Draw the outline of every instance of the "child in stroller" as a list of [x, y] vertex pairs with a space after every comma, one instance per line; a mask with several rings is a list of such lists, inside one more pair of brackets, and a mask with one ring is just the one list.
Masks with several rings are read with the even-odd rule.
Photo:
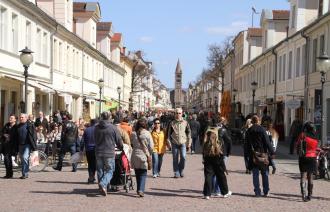
[[134, 190], [133, 180], [132, 180], [130, 164], [129, 160], [124, 150], [120, 150], [116, 149], [115, 162], [115, 171], [113, 172], [113, 176], [108, 186], [108, 190], [114, 192], [119, 191], [119, 186], [123, 186], [127, 193], [129, 190]]

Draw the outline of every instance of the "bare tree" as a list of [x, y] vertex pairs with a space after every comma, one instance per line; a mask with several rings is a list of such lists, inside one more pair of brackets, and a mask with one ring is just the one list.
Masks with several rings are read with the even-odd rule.
[[222, 86], [221, 90], [222, 94], [224, 90], [224, 65], [223, 65], [225, 57], [228, 55], [233, 48], [232, 41], [234, 36], [230, 36], [225, 38], [221, 44], [214, 43], [214, 44], [209, 45], [208, 50], [209, 54], [207, 58], [208, 63], [210, 71], [209, 70], [208, 77], [211, 78], [216, 81], [219, 82], [219, 78], [221, 77], [221, 86]]

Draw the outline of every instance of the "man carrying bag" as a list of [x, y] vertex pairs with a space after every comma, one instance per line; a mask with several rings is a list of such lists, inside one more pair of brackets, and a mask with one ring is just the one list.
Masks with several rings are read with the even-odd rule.
[[258, 197], [261, 196], [261, 192], [259, 180], [259, 173], [261, 173], [262, 179], [263, 189], [263, 193], [266, 198], [269, 192], [269, 181], [268, 179], [269, 171], [268, 167], [269, 163], [268, 156], [273, 157], [274, 152], [268, 137], [264, 128], [260, 126], [260, 122], [259, 117], [255, 115], [252, 118], [252, 127], [249, 128], [246, 134], [247, 144], [247, 149], [249, 157], [250, 157], [249, 162], [249, 167], [248, 165], [249, 170], [252, 170], [253, 176], [253, 182], [255, 195]]

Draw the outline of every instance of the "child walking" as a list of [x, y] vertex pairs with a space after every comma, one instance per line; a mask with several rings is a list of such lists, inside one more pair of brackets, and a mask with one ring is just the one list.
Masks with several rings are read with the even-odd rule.
[[223, 143], [218, 140], [218, 132], [217, 128], [210, 128], [206, 131], [206, 135], [203, 146], [204, 173], [205, 179], [203, 192], [204, 196], [204, 199], [210, 199], [212, 188], [212, 177], [215, 175], [217, 178], [219, 185], [221, 189], [221, 195], [224, 199], [228, 197], [233, 193], [228, 190], [228, 186], [226, 177], [225, 173], [226, 172], [226, 167], [224, 162], [223, 147]]

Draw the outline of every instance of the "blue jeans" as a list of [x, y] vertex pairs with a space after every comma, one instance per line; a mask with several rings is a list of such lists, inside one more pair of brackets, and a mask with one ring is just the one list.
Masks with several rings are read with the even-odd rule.
[[147, 175], [147, 170], [145, 169], [134, 169], [135, 171], [137, 186], [137, 192], [144, 192], [145, 190], [145, 186]]
[[21, 145], [20, 144], [19, 149], [22, 165], [22, 176], [28, 176], [29, 168], [29, 163], [31, 148], [30, 144], [24, 144], [26, 145]]
[[153, 173], [153, 175], [159, 175], [160, 173], [161, 168], [163, 159], [163, 156], [164, 154], [153, 153], [152, 156]]
[[[175, 176], [178, 176], [183, 174], [184, 167], [185, 167], [186, 149], [186, 145], [184, 144], [180, 145], [174, 144], [172, 142], [172, 146], [173, 164], [173, 169]], [[179, 154], [180, 156], [180, 161], [179, 158]]]
[[116, 159], [102, 156], [97, 156], [96, 154], [96, 164], [97, 174], [99, 185], [100, 185], [104, 188], [108, 188], [107, 187], [111, 180], [115, 169], [115, 160]]
[[198, 135], [197, 137], [192, 137], [192, 144], [191, 151], [194, 151], [195, 153], [196, 149], [196, 144], [199, 139]]
[[269, 181], [268, 177], [269, 173], [268, 169], [266, 170], [262, 170], [262, 171], [257, 168], [253, 168], [252, 171], [253, 175], [253, 179], [254, 191], [256, 195], [261, 195], [261, 192], [259, 178], [259, 173], [261, 172], [262, 179], [263, 191], [264, 194], [268, 194], [269, 190]]
[[[213, 192], [217, 194], [220, 193], [221, 193], [220, 187], [216, 177], [215, 174], [212, 179], [213, 188]], [[223, 159], [225, 164], [226, 166], [228, 162], [228, 157], [226, 156], [225, 155]]]

